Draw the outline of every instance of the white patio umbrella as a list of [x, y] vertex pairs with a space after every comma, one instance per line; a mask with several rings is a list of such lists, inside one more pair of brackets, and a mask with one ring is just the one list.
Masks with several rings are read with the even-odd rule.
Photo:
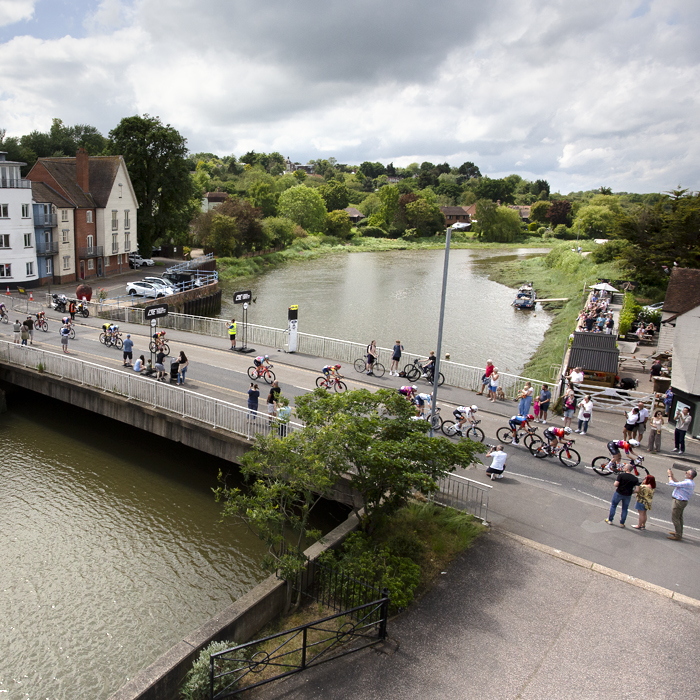
[[614, 292], [618, 292], [620, 291], [607, 283], [598, 283], [590, 288], [593, 289], [603, 291]]

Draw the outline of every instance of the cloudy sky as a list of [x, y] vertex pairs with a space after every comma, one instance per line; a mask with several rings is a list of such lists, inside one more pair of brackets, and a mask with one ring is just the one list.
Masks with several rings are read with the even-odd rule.
[[677, 185], [700, 190], [700, 3], [696, 0], [488, 0], [71, 0], [0, 0], [0, 126], [12, 136], [49, 128], [53, 116], [68, 124], [91, 123], [105, 134], [125, 116], [149, 113], [176, 127], [188, 140], [190, 150], [239, 155], [249, 150], [278, 151], [296, 161], [334, 156], [341, 162], [383, 161], [400, 165], [427, 160], [457, 165], [471, 160], [492, 178], [515, 172], [529, 178], [545, 177], [559, 192], [608, 186], [616, 190], [644, 192], [667, 190]]

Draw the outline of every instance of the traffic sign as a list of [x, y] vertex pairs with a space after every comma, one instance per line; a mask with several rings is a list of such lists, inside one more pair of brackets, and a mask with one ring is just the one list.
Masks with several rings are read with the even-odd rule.
[[151, 327], [155, 328], [157, 325], [157, 319], [153, 318], [150, 322]]
[[168, 314], [168, 303], [164, 304], [153, 305], [145, 308], [144, 312], [146, 321], [147, 320], [155, 319], [169, 315]]
[[234, 304], [238, 304], [252, 301], [252, 291], [250, 290], [245, 291], [235, 292], [233, 296], [233, 300]]

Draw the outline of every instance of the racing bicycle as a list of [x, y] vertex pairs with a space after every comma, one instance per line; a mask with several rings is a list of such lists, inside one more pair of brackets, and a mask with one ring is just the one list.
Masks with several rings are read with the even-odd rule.
[[171, 355], [170, 354], [170, 349], [168, 344], [164, 341], [157, 341], [151, 340], [149, 344], [149, 350], [152, 354], [161, 351], [167, 356]]
[[[365, 358], [357, 358], [354, 363], [354, 369], [359, 373], [364, 373], [368, 371], [370, 367], [367, 363]], [[374, 376], [381, 377], [385, 374], [385, 368], [382, 364], [377, 361], [375, 361], [372, 366], [372, 372]]]
[[120, 350], [123, 348], [123, 341], [120, 332], [113, 336], [109, 334], [102, 332], [99, 337], [100, 342], [108, 347], [113, 346]]
[[483, 430], [477, 427], [481, 420], [476, 420], [473, 424], [468, 422], [469, 427], [465, 430], [461, 429], [458, 424], [451, 420], [444, 420], [442, 426], [442, 431], [447, 437], [458, 436], [466, 438], [474, 441], [483, 442], [485, 438]]
[[251, 380], [260, 379], [264, 379], [265, 383], [272, 384], [275, 380], [275, 374], [271, 370], [272, 365], [269, 366], [264, 364], [259, 366], [252, 366], [248, 368], [248, 375]]
[[[404, 370], [406, 378], [410, 381], [415, 381], [420, 378], [426, 379], [427, 382], [432, 385], [434, 382], [433, 372], [431, 371], [426, 372], [419, 362], [421, 361], [417, 358], [410, 364], [405, 365]], [[445, 379], [443, 373], [439, 372], [439, 386], [443, 386]]]
[[[595, 472], [602, 476], [608, 476], [612, 474], [618, 474], [622, 472], [626, 463], [620, 462], [621, 463], [612, 462], [612, 457], [608, 456], [599, 456], [593, 459], [592, 463], [592, 467]], [[643, 465], [644, 457], [639, 455], [627, 462], [633, 466], [633, 472], [635, 476], [641, 476], [645, 477], [649, 475], [649, 471]]]
[[553, 449], [548, 443], [546, 443], [538, 437], [538, 439], [532, 442], [529, 448], [534, 457], [542, 459], [551, 456], [558, 456], [561, 463], [566, 467], [573, 468], [579, 465], [581, 461], [580, 454], [572, 448], [573, 440], [562, 440], [560, 445]]
[[[69, 337], [71, 340], [75, 339], [75, 329], [73, 325], [71, 325], [70, 328]], [[61, 329], [59, 329], [59, 334], [61, 333]]]
[[[517, 435], [518, 442], [524, 435], [523, 443], [529, 450], [533, 442], [541, 439], [537, 432], [538, 428], [536, 427], [526, 429], [518, 428]], [[513, 430], [509, 427], [502, 427], [497, 430], [497, 439], [504, 444], [508, 444], [512, 442], [513, 438]]]
[[341, 393], [347, 390], [347, 386], [339, 377], [322, 375], [316, 379], [316, 386], [320, 388], [324, 388], [328, 390], [335, 389], [336, 392]]

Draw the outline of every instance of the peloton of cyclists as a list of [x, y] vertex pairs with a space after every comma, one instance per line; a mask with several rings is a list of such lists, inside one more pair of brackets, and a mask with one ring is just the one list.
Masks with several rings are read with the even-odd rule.
[[613, 463], [620, 464], [621, 460], [621, 451], [623, 448], [626, 454], [631, 454], [636, 457], [638, 456], [634, 451], [633, 447], [638, 447], [640, 443], [634, 439], [630, 439], [629, 441], [621, 440], [614, 440], [607, 443], [607, 447], [612, 457], [604, 471], [609, 472], [613, 470], [609, 467]]
[[340, 363], [335, 365], [327, 365], [322, 368], [322, 372], [325, 378], [329, 380], [332, 378], [341, 378], [339, 371], [341, 367]]
[[557, 428], [549, 425], [544, 431], [543, 435], [548, 442], [551, 454], [557, 447], [559, 439], [564, 439], [565, 435], [570, 435], [572, 431], [571, 427]]
[[467, 422], [471, 423], [471, 425], [476, 425], [474, 414], [478, 411], [478, 406], [474, 405], [469, 406], [458, 406], [453, 412], [459, 430], [463, 432], [464, 427]]
[[513, 434], [512, 444], [516, 445], [519, 444], [518, 437], [518, 430], [524, 427], [531, 430], [533, 427], [530, 422], [534, 420], [534, 415], [530, 414], [526, 416], [517, 415], [512, 417], [509, 422], [509, 426], [511, 427]]
[[109, 322], [102, 325], [102, 328], [105, 334], [109, 339], [108, 345], [113, 345], [117, 336], [119, 332], [119, 326], [110, 322]]

